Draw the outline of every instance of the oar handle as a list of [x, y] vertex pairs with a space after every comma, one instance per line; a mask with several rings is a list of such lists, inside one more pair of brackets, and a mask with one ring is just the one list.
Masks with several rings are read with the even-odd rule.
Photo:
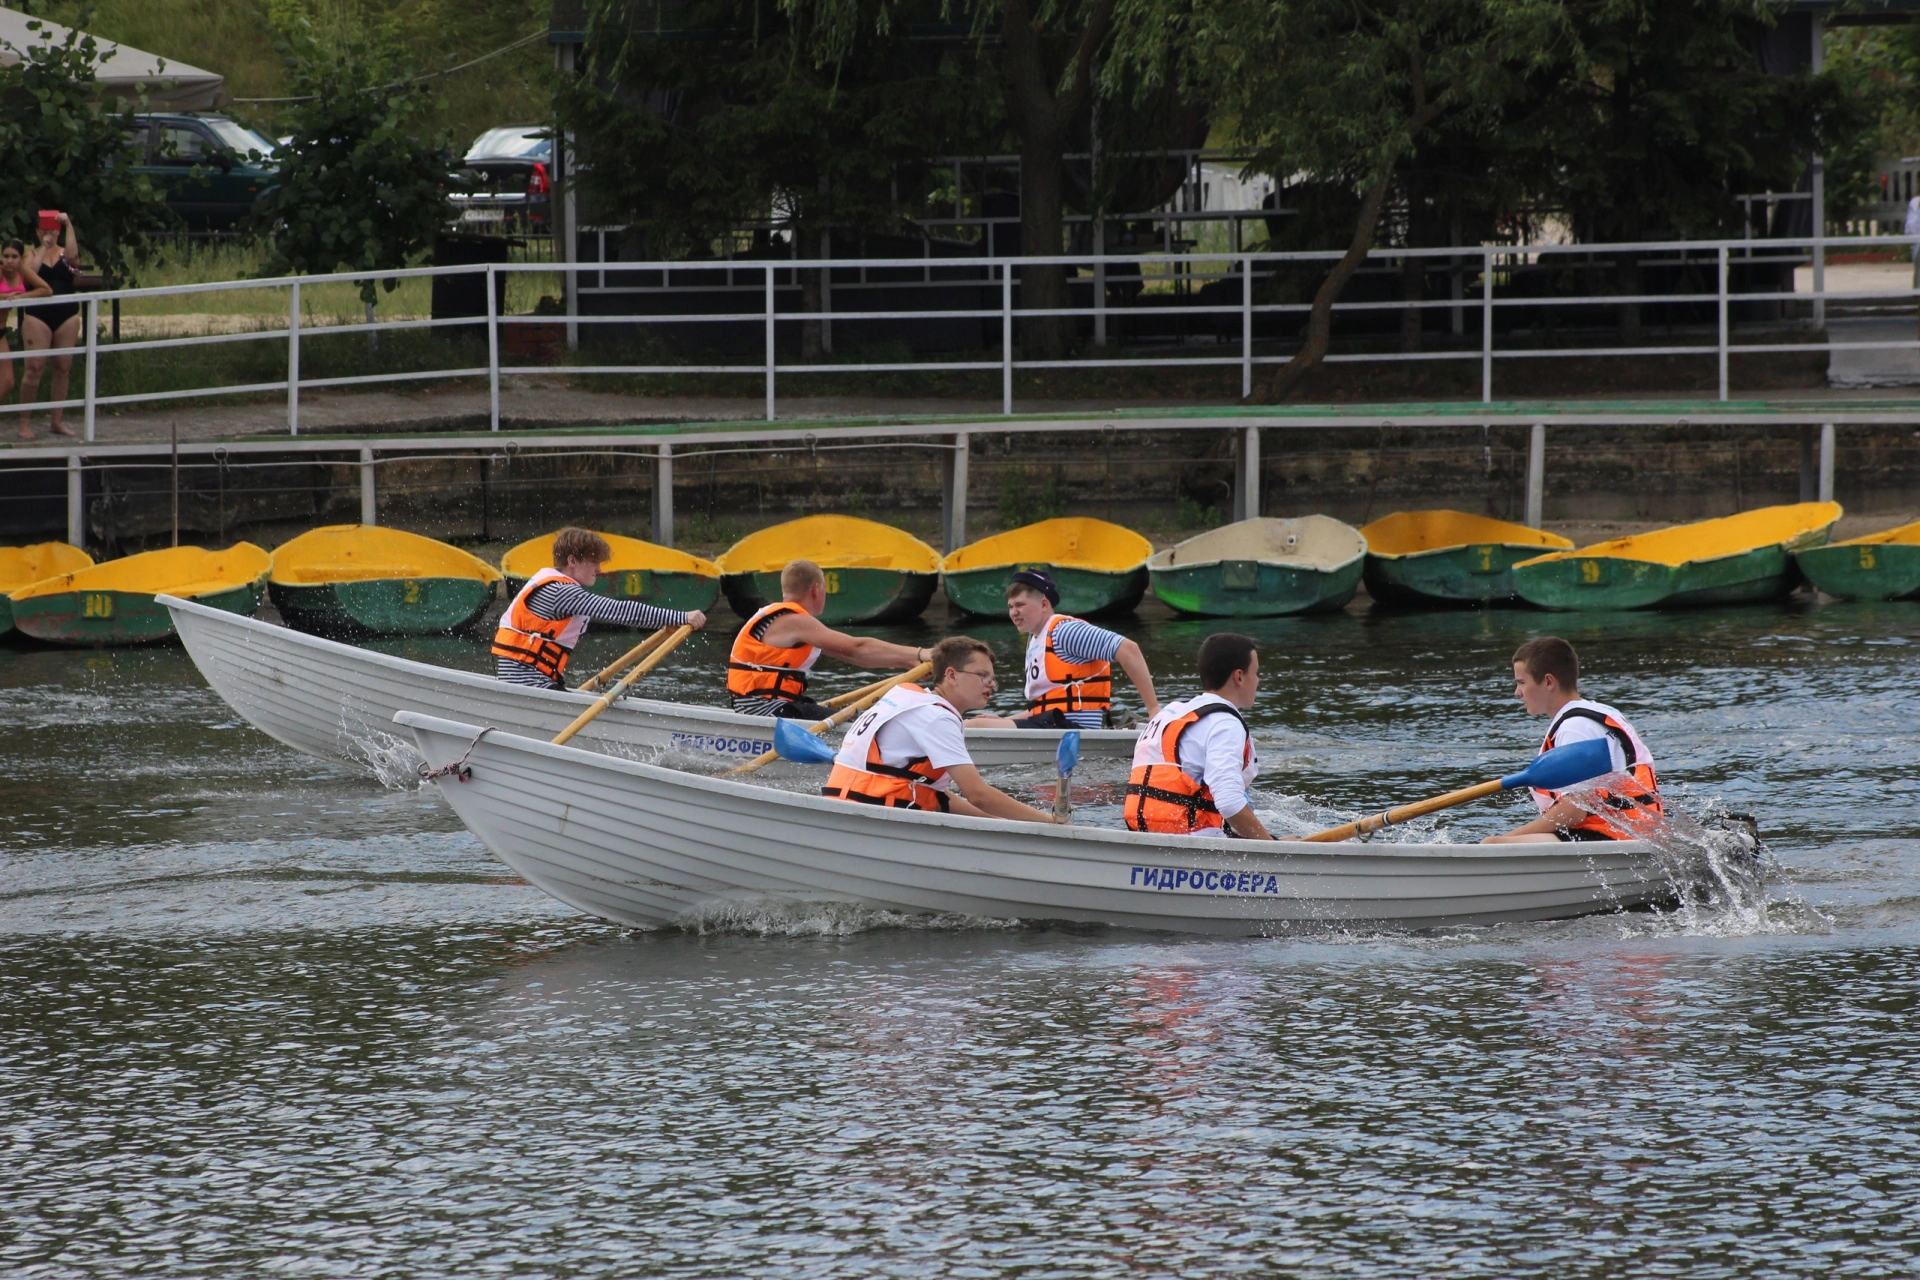
[[611, 664], [577, 687], [579, 692], [592, 692], [645, 655], [664, 641], [673, 629], [664, 627], [652, 633]]
[[848, 692], [830, 698], [821, 704], [831, 709], [840, 708], [867, 697], [877, 691], [884, 692], [899, 682], [900, 676], [890, 676]]
[[551, 741], [555, 746], [564, 744], [601, 713], [628, 688], [658, 664], [694, 631], [692, 625], [683, 625], [667, 633], [667, 638], [617, 683], [598, 698]]
[[1427, 814], [1469, 802], [1503, 790], [1502, 781], [1496, 779], [1379, 813], [1353, 822], [1302, 837], [1307, 842], [1336, 842], [1350, 839]]
[[[806, 731], [823, 737], [827, 730], [853, 718], [876, 702], [895, 686], [923, 678], [932, 671], [932, 662], [923, 662], [912, 669], [871, 686], [872, 691], [854, 702], [840, 709], [827, 719], [814, 724]], [[771, 750], [729, 771], [724, 776], [734, 776], [756, 771], [778, 758], [778, 750]]]

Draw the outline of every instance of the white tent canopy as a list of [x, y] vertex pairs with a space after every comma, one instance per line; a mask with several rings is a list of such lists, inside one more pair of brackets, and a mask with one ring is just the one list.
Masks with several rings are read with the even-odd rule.
[[[103, 92], [132, 99], [144, 88], [150, 108], [161, 110], [212, 110], [223, 103], [224, 76], [127, 46], [94, 37], [98, 50], [97, 81]], [[0, 66], [11, 66], [23, 61], [23, 51], [35, 46], [64, 43], [70, 29], [11, 9], [0, 8]], [[39, 23], [39, 30], [28, 30], [29, 20]]]

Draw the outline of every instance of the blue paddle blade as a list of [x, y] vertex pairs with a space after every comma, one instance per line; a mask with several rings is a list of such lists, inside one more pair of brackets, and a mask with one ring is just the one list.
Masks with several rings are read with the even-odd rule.
[[1529, 787], [1547, 790], [1561, 790], [1612, 772], [1611, 756], [1606, 739], [1588, 739], [1557, 747], [1538, 756], [1527, 769], [1501, 778], [1502, 789]]
[[1057, 770], [1060, 777], [1064, 778], [1071, 775], [1078, 763], [1080, 756], [1081, 739], [1080, 730], [1067, 730], [1063, 735], [1056, 753]]
[[777, 717], [774, 722], [774, 749], [781, 759], [802, 763], [830, 763], [836, 755], [835, 748], [793, 721]]

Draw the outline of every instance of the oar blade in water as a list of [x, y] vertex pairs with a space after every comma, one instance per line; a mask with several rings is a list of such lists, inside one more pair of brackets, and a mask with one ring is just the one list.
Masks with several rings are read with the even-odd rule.
[[1076, 767], [1080, 759], [1081, 737], [1079, 730], [1068, 730], [1062, 737], [1056, 753], [1057, 772], [1061, 778], [1069, 777]]
[[801, 763], [830, 763], [835, 757], [836, 749], [816, 735], [807, 731], [794, 721], [777, 717], [774, 722], [774, 748], [781, 759]]
[[1501, 787], [1508, 790], [1525, 787], [1559, 791], [1613, 771], [1607, 739], [1589, 739], [1560, 746], [1537, 757], [1525, 770], [1501, 778]]

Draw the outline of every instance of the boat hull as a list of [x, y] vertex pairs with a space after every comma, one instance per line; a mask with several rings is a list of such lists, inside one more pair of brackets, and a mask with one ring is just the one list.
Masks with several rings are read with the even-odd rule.
[[[151, 643], [168, 639], [176, 633], [172, 612], [151, 593], [110, 590], [60, 592], [12, 602], [15, 624], [21, 632], [43, 642], [74, 647], [112, 647]], [[264, 582], [253, 582], [195, 598], [193, 604], [240, 617], [257, 611], [264, 594]]]
[[1627, 610], [1660, 607], [1693, 607], [1750, 603], [1779, 599], [1791, 593], [1801, 580], [1788, 549], [1775, 545], [1709, 560], [1670, 565], [1618, 557], [1569, 555], [1518, 566], [1513, 572], [1516, 589], [1530, 603], [1554, 610]]
[[[603, 571], [589, 591], [614, 599], [638, 601], [663, 608], [681, 611], [709, 611], [720, 594], [720, 577], [712, 575], [641, 568]], [[509, 593], [518, 593], [527, 580], [509, 575], [505, 583]]]
[[435, 767], [465, 759], [469, 775], [438, 779], [440, 795], [493, 853], [528, 881], [583, 912], [632, 925], [667, 925], [716, 907], [769, 902], [844, 902], [882, 910], [1076, 922], [1211, 934], [1254, 935], [1358, 925], [1429, 928], [1568, 917], [1646, 905], [1675, 897], [1676, 887], [1653, 848], [1638, 842], [1488, 846], [1262, 843], [1173, 837], [875, 808], [684, 773], [501, 733], [484, 734], [471, 724], [406, 714], [398, 717]]
[[1337, 610], [1349, 602], [1356, 592], [1363, 570], [1362, 558], [1357, 557], [1348, 564], [1325, 570], [1256, 560], [1227, 560], [1190, 566], [1151, 569], [1152, 590], [1160, 600], [1181, 613], [1204, 616], [1237, 617], [1263, 617]]
[[269, 583], [269, 596], [288, 624], [301, 630], [346, 638], [446, 634], [464, 630], [477, 621], [493, 598], [493, 583], [468, 578], [423, 577], [360, 580], [315, 584]]
[[1484, 605], [1510, 602], [1518, 599], [1513, 576], [1514, 565], [1542, 554], [1540, 546], [1518, 546], [1494, 543], [1479, 543], [1396, 556], [1367, 555], [1363, 576], [1370, 596], [1379, 603], [1407, 607], [1429, 607], [1437, 605]]
[[942, 580], [948, 602], [963, 613], [981, 616], [1004, 616], [1006, 609], [1005, 593], [1013, 572], [1035, 568], [1052, 576], [1062, 593], [1057, 611], [1079, 617], [1094, 617], [1131, 611], [1139, 605], [1150, 583], [1145, 565], [1129, 570], [1114, 572], [1059, 566], [1037, 561], [944, 572]]
[[1796, 556], [1798, 568], [1811, 584], [1826, 594], [1846, 599], [1889, 600], [1920, 598], [1920, 546], [1909, 543], [1881, 543], [1853, 542], [1800, 551]]
[[[826, 606], [820, 620], [829, 625], [896, 622], [914, 619], [924, 612], [939, 582], [939, 574], [876, 568], [824, 568], [827, 589]], [[744, 618], [782, 596], [778, 572], [755, 572], [723, 575], [720, 585], [734, 611]]]
[[[182, 641], [209, 684], [250, 724], [284, 744], [316, 757], [354, 762], [381, 774], [418, 763], [410, 741], [393, 738], [391, 719], [401, 710], [468, 719], [539, 738], [551, 738], [597, 700], [592, 695], [519, 687], [476, 672], [457, 671], [360, 648], [250, 618], [243, 618], [168, 599]], [[673, 753], [739, 763], [772, 749], [772, 721], [724, 710], [629, 697], [616, 703], [586, 726], [575, 740], [599, 752]], [[1050, 765], [1060, 740], [1060, 731], [968, 730], [969, 749], [982, 767]], [[1130, 759], [1134, 734], [1120, 730], [1082, 731], [1082, 754], [1097, 758]]]

